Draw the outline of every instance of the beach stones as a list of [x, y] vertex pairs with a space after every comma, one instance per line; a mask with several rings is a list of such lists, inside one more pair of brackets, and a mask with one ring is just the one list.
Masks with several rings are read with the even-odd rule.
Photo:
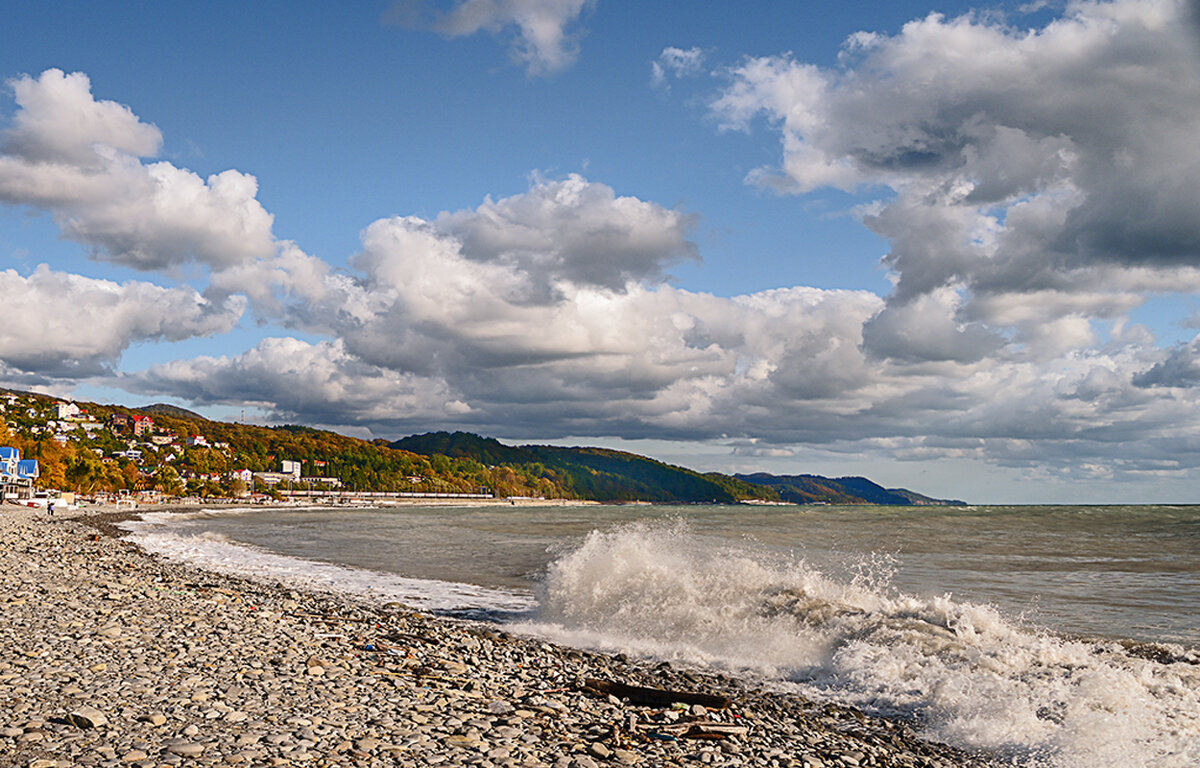
[[[441, 619], [398, 608], [373, 608], [330, 595], [312, 594], [203, 572], [146, 556], [125, 542], [105, 537], [92, 542], [91, 530], [76, 523], [37, 524], [5, 510], [0, 513], [0, 536], [20, 546], [0, 549], [0, 593], [18, 598], [3, 604], [0, 643], [0, 764], [22, 768], [132, 768], [311, 765], [326, 768], [414, 768], [424, 766], [599, 768], [616, 765], [755, 766], [786, 768], [851, 766], [842, 756], [859, 758], [859, 766], [899, 765], [938, 768], [984, 765], [979, 759], [916, 739], [907, 728], [844, 708], [818, 706], [799, 697], [753, 691], [734, 680], [671, 666], [655, 667], [506, 634], [491, 626]], [[729, 709], [646, 707], [581, 691], [588, 678], [727, 696], [735, 702]]]
[[68, 722], [80, 728], [90, 729], [99, 727], [107, 724], [108, 720], [104, 714], [94, 707], [85, 705], [71, 712], [66, 718]]
[[204, 745], [197, 742], [185, 741], [176, 741], [169, 743], [166, 747], [166, 751], [172, 754], [182, 756], [196, 756], [202, 754], [205, 748]]

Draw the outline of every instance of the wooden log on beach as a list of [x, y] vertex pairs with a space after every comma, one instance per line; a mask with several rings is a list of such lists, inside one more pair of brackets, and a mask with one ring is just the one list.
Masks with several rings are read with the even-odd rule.
[[732, 705], [732, 700], [723, 696], [635, 686], [609, 681], [587, 678], [582, 690], [601, 696], [609, 695], [628, 700], [632, 703], [647, 706], [667, 706], [677, 702], [693, 705], [700, 705], [710, 709], [723, 709]]

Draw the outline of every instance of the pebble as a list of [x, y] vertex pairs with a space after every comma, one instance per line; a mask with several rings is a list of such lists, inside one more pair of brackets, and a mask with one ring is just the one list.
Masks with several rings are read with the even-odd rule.
[[[49, 518], [4, 505], [0, 511], [0, 581], [0, 764], [17, 768], [187, 768], [194, 766], [296, 766], [386, 768], [446, 765], [486, 768], [597, 768], [616, 765], [817, 768], [884, 766], [943, 768], [992, 765], [985, 758], [919, 739], [907, 725], [793, 695], [757, 691], [734, 679], [674, 665], [657, 666], [509, 635], [494, 626], [427, 616], [394, 602], [380, 607], [214, 574], [158, 560], [118, 537], [92, 535], [111, 530], [112, 517]], [[582, 692], [581, 682], [592, 677], [660, 688], [722, 694], [735, 700], [727, 711], [701, 707], [649, 708]], [[687, 738], [689, 725], [706, 722], [745, 728], [715, 741]]]
[[201, 754], [204, 750], [204, 745], [194, 742], [175, 742], [167, 745], [167, 751], [173, 754], [183, 756], [195, 756]]
[[67, 714], [67, 721], [80, 728], [90, 729], [100, 727], [108, 723], [106, 716], [97, 709], [91, 706], [83, 706]]

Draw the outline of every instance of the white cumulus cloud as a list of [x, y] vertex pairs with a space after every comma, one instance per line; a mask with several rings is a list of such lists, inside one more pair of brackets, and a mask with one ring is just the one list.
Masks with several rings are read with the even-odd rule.
[[219, 304], [208, 300], [189, 287], [166, 288], [143, 282], [118, 283], [55, 271], [42, 264], [27, 278], [10, 269], [0, 272], [0, 303], [5, 309], [5, 321], [0, 327], [0, 359], [4, 376], [11, 381], [35, 381], [92, 376], [111, 371], [130, 344], [144, 341], [174, 341], [229, 332], [242, 316], [246, 301], [240, 297], [232, 297]]
[[193, 262], [220, 269], [271, 256], [275, 252], [271, 216], [257, 200], [257, 179], [232, 169], [205, 178], [164, 161], [144, 163], [142, 158], [156, 155], [162, 139], [157, 128], [141, 122], [126, 106], [92, 97], [88, 76], [49, 69], [36, 78], [24, 76], [10, 82], [19, 107], [0, 145], [0, 202], [51, 212], [64, 235], [91, 248], [96, 258], [142, 270], [167, 270]]
[[[1062, 17], [1039, 29], [1018, 29], [980, 15], [949, 18], [936, 14], [910, 22], [895, 36], [859, 32], [847, 42], [841, 69], [823, 69], [785, 55], [750, 59], [729, 71], [729, 83], [712, 104], [725, 126], [747, 130], [760, 115], [780, 134], [783, 155], [780, 167], [759, 169], [750, 178], [784, 192], [803, 193], [826, 186], [861, 192], [884, 186], [892, 193], [870, 209], [863, 221], [892, 244], [884, 263], [899, 276], [886, 319], [881, 317], [870, 343], [876, 353], [910, 356], [923, 325], [900, 325], [949, 289], [964, 297], [962, 304], [946, 305], [945, 319], [971, 337], [992, 334], [1005, 320], [992, 309], [1029, 295], [1072, 293], [1142, 296], [1153, 292], [1200, 289], [1200, 221], [1193, 202], [1200, 197], [1200, 158], [1193, 140], [1200, 128], [1200, 58], [1193, 5], [1182, 0], [1116, 0], [1071, 3]], [[1040, 319], [1078, 337], [1078, 330], [1057, 313], [1066, 306], [1057, 301], [1046, 306]], [[949, 354], [944, 345], [930, 350], [934, 358]]]

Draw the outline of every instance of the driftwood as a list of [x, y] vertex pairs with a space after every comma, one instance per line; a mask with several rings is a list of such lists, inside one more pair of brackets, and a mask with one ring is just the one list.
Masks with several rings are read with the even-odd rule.
[[349, 622], [350, 623], [367, 623], [375, 619], [354, 617], [338, 616], [323, 614], [293, 612], [288, 615], [293, 617], [329, 623]]
[[703, 720], [689, 722], [660, 724], [656, 724], [647, 727], [657, 732], [670, 735], [697, 738], [710, 738], [745, 735], [748, 731], [747, 726]]
[[585, 680], [583, 690], [601, 696], [610, 695], [623, 699], [628, 699], [631, 703], [646, 706], [667, 706], [676, 702], [694, 705], [700, 705], [710, 709], [723, 709], [732, 705], [732, 700], [724, 696], [676, 691], [628, 685], [614, 682], [590, 678]]

